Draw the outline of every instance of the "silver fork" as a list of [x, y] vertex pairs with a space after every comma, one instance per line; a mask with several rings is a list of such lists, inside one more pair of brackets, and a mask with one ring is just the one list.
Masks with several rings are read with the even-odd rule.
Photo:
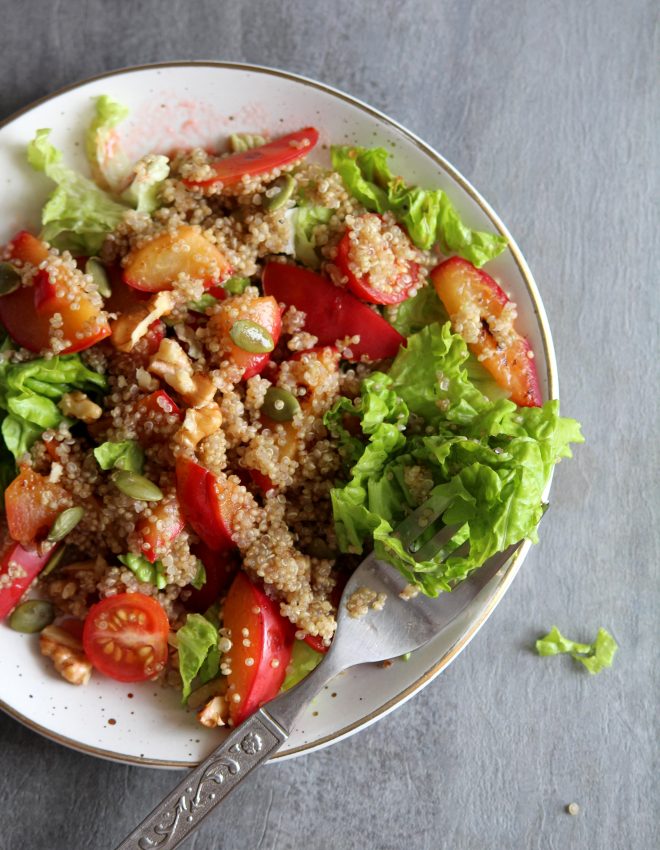
[[[219, 747], [185, 778], [115, 850], [171, 850], [180, 845], [227, 795], [261, 763], [274, 754], [286, 741], [298, 715], [328, 681], [344, 670], [355, 665], [394, 658], [421, 647], [444, 629], [469, 605], [521, 545], [521, 541], [494, 556], [450, 593], [433, 598], [420, 594], [408, 600], [399, 596], [408, 582], [394, 567], [370, 554], [348, 580], [339, 606], [337, 630], [331, 646], [321, 663], [297, 686], [271, 700], [232, 732]], [[416, 560], [422, 561], [442, 552], [456, 533], [460, 526], [446, 526], [426, 541], [428, 529], [439, 516], [425, 503], [397, 525], [395, 533]], [[386, 595], [383, 610], [370, 609], [363, 617], [351, 617], [345, 604], [355, 591], [363, 587]], [[450, 554], [464, 556], [470, 549], [467, 541]]]

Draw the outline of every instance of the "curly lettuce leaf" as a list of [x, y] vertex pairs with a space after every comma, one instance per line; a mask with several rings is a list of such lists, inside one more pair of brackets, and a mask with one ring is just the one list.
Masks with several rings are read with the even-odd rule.
[[0, 428], [5, 446], [17, 461], [28, 451], [45, 429], [57, 427], [61, 423], [74, 421], [65, 417], [57, 405], [64, 394], [76, 390], [87, 392], [103, 392], [107, 387], [106, 379], [101, 375], [87, 368], [76, 353], [52, 358], [38, 358], [20, 363], [13, 363], [9, 360], [0, 361], [0, 410], [6, 411]]
[[287, 667], [285, 679], [281, 687], [281, 691], [286, 691], [293, 687], [301, 681], [310, 673], [314, 670], [323, 659], [324, 655], [311, 648], [305, 641], [297, 640], [293, 644], [291, 658]]
[[169, 175], [169, 160], [165, 155], [149, 154], [141, 159], [131, 168], [130, 163], [121, 148], [115, 128], [129, 115], [129, 108], [105, 94], [95, 99], [95, 115], [87, 131], [85, 138], [85, 150], [95, 180], [102, 189], [107, 189], [116, 194], [120, 193], [122, 186], [129, 185], [121, 192], [120, 200], [142, 213], [151, 214], [159, 207], [159, 194], [164, 181]]
[[590, 674], [597, 674], [603, 669], [611, 667], [618, 645], [610, 633], [604, 628], [599, 628], [596, 639], [590, 644], [579, 643], [566, 638], [562, 635], [557, 627], [553, 626], [550, 632], [544, 637], [536, 641], [536, 650], [540, 656], [549, 656], [561, 654], [570, 654], [573, 659], [584, 665]]
[[85, 135], [85, 150], [94, 178], [101, 188], [114, 190], [121, 184], [130, 168], [129, 164], [119, 147], [115, 129], [129, 114], [129, 108], [105, 94], [95, 98], [95, 114]]
[[[430, 596], [450, 589], [495, 553], [524, 538], [536, 540], [536, 527], [543, 513], [542, 497], [551, 469], [560, 458], [570, 456], [569, 442], [582, 442], [579, 426], [573, 420], [561, 419], [557, 401], [548, 402], [541, 408], [519, 408], [507, 399], [490, 400], [471, 384], [465, 364], [468, 356], [464, 341], [446, 325], [431, 324], [409, 338], [407, 347], [400, 351], [387, 375], [376, 373], [362, 383], [360, 404], [341, 398], [324, 418], [328, 428], [337, 438], [348, 467], [346, 484], [333, 488], [331, 496], [338, 543], [342, 551], [359, 552], [373, 540], [378, 555], [391, 562], [413, 583]], [[442, 525], [457, 525], [458, 530], [448, 544], [430, 560], [418, 563], [392, 532], [407, 513], [427, 499]], [[346, 429], [345, 416], [358, 420], [361, 438]], [[469, 541], [468, 555], [452, 555], [464, 541]]]
[[458, 254], [479, 267], [500, 254], [507, 246], [507, 240], [500, 235], [473, 230], [463, 222], [446, 193], [441, 190], [427, 190], [420, 187], [407, 185], [403, 179], [392, 174], [388, 164], [389, 153], [384, 149], [341, 146], [333, 146], [331, 150], [332, 164], [353, 196], [369, 210], [379, 213], [390, 211], [406, 229], [411, 239], [417, 247], [427, 251], [437, 242], [445, 254]]
[[479, 412], [487, 408], [490, 402], [470, 381], [465, 364], [469, 356], [467, 347], [461, 336], [452, 333], [450, 323], [429, 325], [408, 338], [406, 347], [401, 349], [388, 373], [393, 385], [412, 412], [430, 424], [445, 422], [463, 424], [469, 421]]
[[219, 635], [217, 627], [201, 614], [188, 614], [185, 625], [176, 632], [179, 657], [179, 669], [183, 684], [182, 693], [182, 701], [185, 703], [190, 695], [193, 680], [200, 672], [210, 654], [217, 653]]
[[28, 162], [37, 171], [42, 172], [57, 184], [55, 191], [51, 194], [42, 211], [42, 239], [61, 250], [68, 250], [77, 255], [96, 255], [100, 250], [106, 235], [114, 229], [122, 219], [127, 208], [116, 202], [92, 181], [60, 163], [63, 155], [49, 141], [50, 129], [37, 130], [35, 138], [28, 146], [27, 153]]

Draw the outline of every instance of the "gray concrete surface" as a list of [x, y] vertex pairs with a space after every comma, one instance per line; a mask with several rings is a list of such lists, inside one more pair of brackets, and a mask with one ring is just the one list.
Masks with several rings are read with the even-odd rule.
[[[381, 108], [434, 145], [483, 191], [516, 236], [540, 285], [556, 338], [564, 412], [581, 419], [588, 442], [558, 472], [542, 539], [503, 603], [456, 664], [407, 705], [365, 732], [330, 749], [262, 771], [253, 783], [240, 789], [190, 843], [191, 850], [321, 850], [358, 847], [382, 850], [518, 850], [644, 850], [658, 846], [657, 641], [658, 585], [657, 218], [659, 102], [657, 6], [650, 0], [515, 0], [364, 0], [360, 2], [164, 0], [49, 2], [1, 0], [0, 118], [58, 87], [122, 65], [186, 58], [240, 60], [287, 68], [333, 84]], [[175, 775], [98, 761], [47, 742], [3, 715], [0, 719], [0, 849], [5, 850], [110, 849], [170, 787]], [[622, 646], [614, 668], [593, 679], [567, 659], [539, 659], [529, 650], [536, 636], [555, 623], [571, 635], [589, 639], [601, 624], [611, 629]], [[563, 811], [574, 800], [582, 809], [576, 818]]]

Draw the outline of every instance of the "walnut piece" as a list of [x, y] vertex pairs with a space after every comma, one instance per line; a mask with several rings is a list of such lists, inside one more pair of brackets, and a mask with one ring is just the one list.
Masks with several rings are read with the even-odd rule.
[[118, 350], [126, 353], [131, 352], [140, 339], [145, 336], [151, 324], [163, 316], [171, 313], [176, 304], [176, 299], [173, 293], [169, 291], [162, 291], [157, 293], [146, 302], [136, 304], [119, 316], [116, 320], [111, 323], [112, 337], [112, 343]]
[[213, 402], [197, 409], [190, 408], [186, 410], [184, 421], [174, 437], [175, 442], [185, 449], [194, 449], [201, 440], [216, 432], [222, 424], [222, 414], [217, 403]]
[[172, 339], [164, 338], [161, 342], [158, 350], [151, 358], [148, 370], [161, 378], [180, 394], [189, 406], [196, 408], [204, 407], [212, 401], [216, 391], [215, 386], [210, 378], [198, 373], [194, 373], [193, 364], [181, 345]]
[[102, 414], [102, 408], [88, 398], [86, 394], [80, 391], [74, 391], [69, 393], [65, 393], [58, 404], [58, 406], [64, 415], [76, 418], [86, 423], [90, 423], [100, 418]]
[[39, 640], [41, 653], [53, 661], [56, 671], [68, 682], [75, 685], [84, 685], [89, 681], [92, 671], [92, 666], [84, 653], [81, 642], [67, 631], [56, 626], [49, 625], [41, 632]]
[[224, 696], [219, 695], [214, 697], [198, 712], [197, 716], [200, 723], [209, 728], [217, 727], [226, 725], [228, 717], [228, 705]]

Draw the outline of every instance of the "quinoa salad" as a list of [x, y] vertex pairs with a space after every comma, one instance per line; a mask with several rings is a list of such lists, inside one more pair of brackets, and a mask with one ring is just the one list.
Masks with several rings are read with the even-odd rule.
[[[72, 685], [85, 686], [93, 673], [128, 682], [156, 680], [181, 690], [183, 704], [206, 726], [236, 725], [282, 689], [292, 687], [319, 663], [333, 638], [340, 603], [353, 617], [387, 607], [387, 599], [364, 586], [341, 603], [344, 583], [372, 548], [408, 579], [405, 595], [447, 593], [494, 554], [523, 538], [535, 540], [545, 488], [554, 464], [582, 439], [577, 422], [560, 417], [557, 401], [542, 402], [532, 348], [516, 327], [516, 306], [484, 266], [507, 248], [504, 237], [470, 229], [442, 190], [414, 186], [393, 172], [383, 147], [331, 146], [329, 165], [313, 126], [274, 137], [249, 132], [218, 138], [217, 148], [152, 152], [133, 164], [120, 149], [124, 106], [105, 96], [98, 98], [85, 139], [89, 178], [68, 167], [44, 129], [27, 146], [28, 162], [56, 184], [43, 209], [41, 232], [22, 231], [0, 250], [0, 474], [4, 497], [0, 567], [0, 625], [34, 635], [46, 663]], [[442, 523], [458, 529], [443, 551], [419, 563], [395, 536], [396, 524], [427, 499]]]

